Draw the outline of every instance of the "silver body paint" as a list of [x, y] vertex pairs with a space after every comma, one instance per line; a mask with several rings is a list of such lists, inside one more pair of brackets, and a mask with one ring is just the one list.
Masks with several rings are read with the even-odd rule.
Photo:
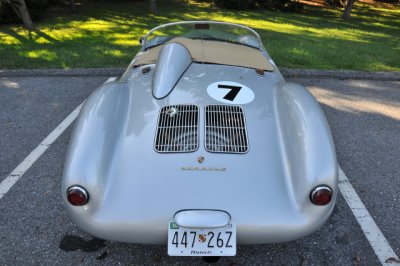
[[[67, 155], [62, 183], [62, 193], [66, 208], [73, 221], [85, 231], [99, 238], [132, 243], [167, 244], [167, 223], [173, 220], [182, 226], [193, 226], [216, 227], [231, 222], [236, 224], [238, 244], [251, 244], [289, 241], [303, 237], [317, 230], [328, 218], [333, 209], [337, 193], [337, 165], [334, 147], [328, 124], [322, 110], [312, 95], [301, 85], [285, 82], [278, 70], [258, 75], [255, 70], [242, 67], [196, 63], [192, 62], [166, 97], [157, 100], [153, 95], [152, 82], [155, 65], [147, 65], [133, 68], [131, 64], [119, 80], [103, 85], [92, 93], [85, 103], [74, 128]], [[208, 95], [207, 87], [217, 81], [231, 81], [245, 85], [255, 93], [254, 101], [240, 106], [244, 109], [250, 150], [244, 154], [210, 153], [204, 149], [204, 109], [206, 105], [222, 104]], [[200, 146], [194, 153], [158, 153], [153, 149], [159, 111], [164, 105], [195, 104], [200, 110], [199, 129]], [[326, 206], [315, 206], [309, 199], [310, 190], [321, 183], [330, 186], [334, 192], [333, 200]], [[81, 207], [72, 206], [66, 200], [66, 189], [73, 185], [80, 185], [86, 188], [90, 195], [89, 203]], [[267, 60], [272, 60], [264, 49], [259, 52]], [[141, 72], [145, 67], [152, 67], [147, 75]]]
[[188, 51], [183, 45], [176, 43], [170, 43], [165, 45], [164, 45], [160, 52], [158, 61], [162, 63], [157, 63], [154, 73], [152, 82], [152, 86], [153, 94], [156, 99], [161, 99], [167, 96], [171, 92], [182, 75], [190, 65], [192, 61], [190, 55]]

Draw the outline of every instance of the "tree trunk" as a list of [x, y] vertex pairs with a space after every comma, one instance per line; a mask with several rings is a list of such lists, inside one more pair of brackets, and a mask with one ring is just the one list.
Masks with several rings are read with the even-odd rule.
[[344, 13], [342, 17], [342, 19], [346, 20], [350, 18], [351, 12], [353, 5], [354, 4], [356, 0], [348, 0], [347, 4], [345, 8]]
[[157, 12], [156, 4], [156, 0], [149, 0], [150, 7], [150, 11], [152, 14], [156, 14]]
[[73, 13], [77, 12], [76, 11], [75, 1], [73, 0], [69, 0], [71, 8], [71, 12]]
[[26, 28], [30, 31], [36, 30], [35, 29], [35, 28], [30, 16], [30, 15], [25, 3], [25, 0], [15, 0], [11, 1], [4, 1], [10, 4], [12, 8], [16, 13], [18, 17], [22, 20]]

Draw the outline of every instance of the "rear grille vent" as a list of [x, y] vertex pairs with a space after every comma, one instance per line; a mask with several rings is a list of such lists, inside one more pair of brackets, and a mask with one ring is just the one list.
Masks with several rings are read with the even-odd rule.
[[246, 153], [248, 150], [248, 141], [244, 115], [242, 108], [238, 106], [220, 105], [210, 105], [206, 106], [205, 113], [206, 120], [205, 123], [205, 146], [206, 150], [210, 152], [233, 153]]
[[158, 152], [191, 152], [197, 150], [199, 145], [198, 136], [199, 108], [194, 105], [173, 105], [169, 106], [166, 106], [162, 108], [159, 115], [158, 124], [155, 141], [155, 150]]

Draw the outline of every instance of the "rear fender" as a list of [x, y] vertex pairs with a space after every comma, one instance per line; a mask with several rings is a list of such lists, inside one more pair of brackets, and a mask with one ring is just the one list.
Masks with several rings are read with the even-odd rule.
[[66, 202], [66, 190], [73, 185], [80, 185], [86, 188], [89, 193], [90, 200], [85, 208], [70, 207], [80, 211], [90, 211], [90, 209], [95, 209], [102, 203], [102, 196], [108, 180], [108, 174], [112, 166], [114, 154], [122, 134], [128, 111], [129, 101], [129, 91], [124, 83], [116, 82], [112, 82], [103, 85], [92, 93], [87, 100], [84, 105], [75, 124], [70, 142], [69, 149], [67, 153], [62, 184], [62, 193]]
[[278, 129], [281, 136], [281, 144], [283, 151], [283, 160], [286, 173], [290, 180], [288, 181], [294, 203], [300, 209], [307, 212], [307, 209], [312, 210], [319, 207], [312, 204], [309, 198], [311, 189], [318, 185], [324, 184], [330, 186], [334, 192], [334, 197], [328, 207], [332, 210], [334, 204], [337, 191], [337, 165], [334, 145], [328, 123], [324, 114], [320, 106], [313, 96], [303, 86], [292, 83], [287, 83], [282, 85], [276, 92], [276, 106]]

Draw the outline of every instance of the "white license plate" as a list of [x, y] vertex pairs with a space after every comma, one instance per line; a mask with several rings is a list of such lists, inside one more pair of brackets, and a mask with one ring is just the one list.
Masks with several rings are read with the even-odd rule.
[[175, 222], [171, 221], [168, 227], [168, 255], [173, 256], [236, 256], [236, 228], [234, 224], [230, 224], [226, 227], [220, 228], [211, 228], [203, 229], [179, 227]]

